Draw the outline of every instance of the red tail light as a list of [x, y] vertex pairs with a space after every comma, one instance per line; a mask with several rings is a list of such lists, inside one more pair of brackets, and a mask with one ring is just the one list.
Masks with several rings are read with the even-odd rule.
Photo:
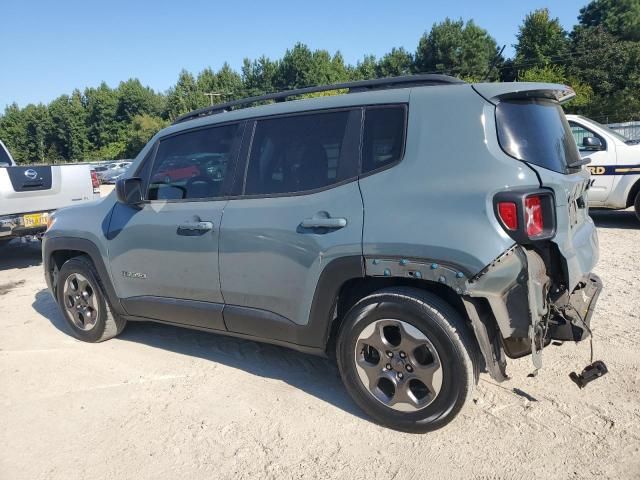
[[506, 228], [513, 231], [518, 229], [517, 207], [514, 202], [498, 202], [498, 210], [499, 216], [503, 223]]
[[92, 183], [93, 188], [99, 188], [100, 184], [97, 174], [93, 169], [90, 173], [91, 173], [91, 177]]
[[544, 231], [544, 223], [541, 197], [537, 195], [533, 195], [525, 198], [525, 222], [527, 235], [531, 238], [539, 237]]
[[513, 190], [498, 192], [494, 197], [494, 212], [505, 232], [518, 243], [525, 244], [553, 238], [556, 232], [556, 225], [555, 200], [552, 192], [546, 189], [513, 189]]

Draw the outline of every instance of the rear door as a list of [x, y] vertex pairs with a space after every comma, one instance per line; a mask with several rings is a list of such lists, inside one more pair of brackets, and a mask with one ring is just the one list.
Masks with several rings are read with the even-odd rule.
[[357, 180], [362, 109], [353, 109], [299, 114], [258, 120], [255, 123], [243, 192], [239, 198], [230, 200], [224, 212], [220, 245], [220, 270], [225, 308], [224, 315], [227, 328], [231, 331], [252, 335], [268, 336], [275, 333], [267, 327], [277, 324], [294, 326], [307, 324], [313, 299], [321, 272], [332, 260], [343, 257], [355, 257], [359, 262], [362, 254], [361, 242], [363, 218], [363, 206]]
[[117, 292], [128, 314], [212, 329], [224, 329], [222, 318], [223, 299], [221, 294], [218, 265], [218, 254], [221, 220], [226, 201], [225, 196], [228, 179], [211, 176], [203, 165], [196, 176], [186, 178], [172, 173], [171, 168], [180, 168], [180, 161], [194, 161], [194, 167], [199, 168], [198, 158], [207, 158], [202, 154], [216, 154], [230, 162], [236, 159], [244, 125], [237, 123], [182, 132], [160, 140], [154, 158], [148, 158], [136, 175], [149, 179], [143, 206], [136, 208], [121, 204], [115, 205], [109, 228], [108, 245], [111, 271]]
[[[590, 162], [587, 167], [592, 176], [588, 195], [589, 201], [592, 205], [601, 205], [605, 203], [612, 189], [614, 176], [612, 174], [616, 164], [616, 148], [614, 142], [610, 142], [583, 123], [578, 120], [570, 119], [569, 124], [573, 135], [582, 158], [588, 158]], [[602, 145], [602, 150], [596, 150], [583, 145], [584, 138], [594, 137], [599, 139]]]

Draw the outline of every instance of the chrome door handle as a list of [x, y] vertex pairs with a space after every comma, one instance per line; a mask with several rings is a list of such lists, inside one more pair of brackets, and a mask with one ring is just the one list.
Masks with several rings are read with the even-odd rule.
[[177, 226], [178, 234], [189, 235], [196, 235], [205, 233], [205, 232], [213, 230], [213, 222], [205, 221], [198, 222], [188, 222], [182, 223]]
[[302, 228], [316, 228], [339, 229], [345, 227], [347, 224], [347, 219], [343, 218], [330, 218], [313, 217], [305, 219], [301, 223]]

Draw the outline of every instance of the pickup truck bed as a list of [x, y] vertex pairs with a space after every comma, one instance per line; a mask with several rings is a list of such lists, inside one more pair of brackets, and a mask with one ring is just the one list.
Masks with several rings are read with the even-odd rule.
[[35, 235], [45, 231], [49, 214], [59, 208], [99, 198], [99, 185], [89, 165], [29, 166], [16, 166], [0, 167], [0, 241], [26, 235]]

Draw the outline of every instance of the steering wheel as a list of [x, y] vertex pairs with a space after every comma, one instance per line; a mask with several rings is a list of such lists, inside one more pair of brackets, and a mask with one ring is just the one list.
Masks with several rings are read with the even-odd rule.
[[198, 175], [193, 177], [192, 177], [186, 182], [185, 187], [187, 192], [187, 196], [191, 196], [189, 195], [195, 183], [205, 183], [207, 186], [207, 190], [210, 194], [204, 195], [207, 197], [213, 196], [218, 193], [216, 188], [218, 184], [217, 182], [213, 181], [210, 177], [202, 175]]

